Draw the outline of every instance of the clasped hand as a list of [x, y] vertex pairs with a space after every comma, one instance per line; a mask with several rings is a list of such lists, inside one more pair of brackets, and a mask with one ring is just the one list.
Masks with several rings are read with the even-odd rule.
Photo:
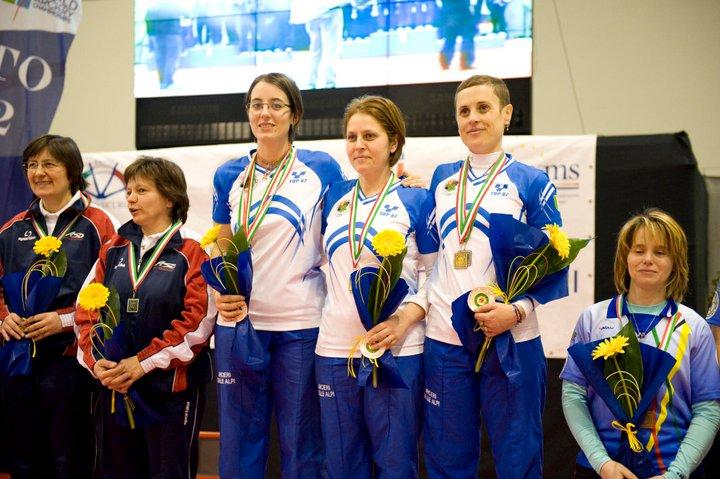
[[58, 333], [62, 331], [62, 323], [57, 312], [53, 311], [35, 315], [25, 319], [20, 317], [14, 313], [10, 313], [0, 324], [0, 333], [6, 341], [13, 339], [19, 340], [25, 338], [32, 340], [37, 341]]
[[481, 306], [473, 316], [486, 337], [492, 338], [499, 335], [515, 326], [517, 322], [517, 318], [512, 305], [503, 303], [492, 303]]
[[102, 385], [112, 390], [122, 393], [126, 393], [133, 383], [142, 377], [145, 373], [136, 355], [125, 359], [118, 362], [110, 361], [106, 359], [101, 359], [94, 364], [93, 371], [95, 375]]

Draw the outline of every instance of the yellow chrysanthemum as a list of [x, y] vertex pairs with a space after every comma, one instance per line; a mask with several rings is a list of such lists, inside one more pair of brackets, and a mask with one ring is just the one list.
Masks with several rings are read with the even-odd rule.
[[100, 283], [91, 283], [80, 291], [78, 298], [78, 304], [85, 309], [91, 311], [95, 311], [106, 306], [110, 293], [109, 289]]
[[221, 226], [219, 225], [215, 225], [208, 230], [202, 238], [200, 243], [202, 248], [205, 248], [210, 245], [217, 241], [219, 234]]
[[37, 254], [39, 254], [49, 258], [53, 253], [59, 252], [62, 246], [62, 242], [58, 238], [54, 236], [46, 236], [42, 237], [35, 242], [33, 246], [33, 251]]
[[593, 350], [592, 357], [595, 360], [600, 358], [607, 359], [618, 354], [624, 354], [624, 349], [629, 343], [629, 339], [625, 336], [619, 335], [612, 338], [607, 339], [598, 344], [596, 348]]
[[405, 244], [405, 240], [402, 234], [395, 230], [388, 229], [379, 232], [378, 234], [374, 236], [371, 243], [377, 255], [384, 257], [388, 257], [401, 254], [406, 245]]
[[556, 224], [549, 224], [544, 226], [549, 235], [549, 240], [551, 245], [557, 252], [561, 259], [565, 259], [569, 257], [570, 251], [570, 243], [568, 238], [564, 231]]

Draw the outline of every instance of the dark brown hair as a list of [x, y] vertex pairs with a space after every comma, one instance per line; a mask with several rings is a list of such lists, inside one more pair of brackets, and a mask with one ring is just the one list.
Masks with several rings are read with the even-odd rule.
[[346, 133], [348, 123], [351, 117], [358, 113], [366, 114], [372, 117], [381, 125], [391, 142], [396, 140], [397, 144], [396, 150], [390, 154], [389, 161], [389, 166], [392, 167], [398, 162], [401, 157], [403, 147], [405, 143], [406, 129], [404, 118], [402, 113], [395, 103], [387, 98], [379, 96], [366, 95], [354, 99], [348, 104], [345, 110], [343, 121], [344, 122], [343, 129]]
[[35, 139], [29, 143], [23, 152], [22, 161], [23, 168], [27, 169], [27, 165], [30, 160], [40, 154], [45, 150], [56, 160], [63, 164], [66, 169], [67, 178], [70, 184], [71, 193], [74, 194], [79, 190], [81, 191], [85, 190], [87, 184], [82, 174], [84, 167], [82, 157], [79, 149], [73, 138], [56, 135], [46, 134]]
[[171, 218], [173, 222], [180, 221], [184, 223], [187, 221], [187, 216], [189, 208], [189, 201], [186, 180], [183, 172], [179, 166], [173, 162], [163, 158], [147, 156], [140, 156], [124, 170], [124, 176], [127, 183], [134, 177], [141, 177], [145, 179], [153, 181], [158, 191], [167, 199], [173, 203], [171, 214]]
[[260, 82], [264, 82], [273, 85], [283, 91], [288, 98], [290, 111], [294, 118], [294, 120], [291, 124], [288, 134], [289, 142], [293, 141], [303, 115], [304, 110], [300, 91], [295, 81], [286, 75], [281, 73], [274, 72], [260, 75], [255, 78], [251, 84], [245, 96], [246, 113], [247, 112], [254, 87]]

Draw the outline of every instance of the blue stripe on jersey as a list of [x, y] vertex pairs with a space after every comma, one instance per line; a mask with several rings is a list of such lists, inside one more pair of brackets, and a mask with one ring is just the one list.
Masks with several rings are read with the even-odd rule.
[[[327, 257], [331, 259], [335, 250], [342, 245], [349, 242], [347, 234], [348, 229], [347, 224], [337, 230], [327, 238], [326, 243]], [[371, 238], [375, 236], [378, 232], [371, 226], [368, 231], [368, 235], [363, 243], [364, 247], [372, 250]], [[356, 232], [359, 227], [361, 230], [365, 223], [360, 222], [356, 222]], [[355, 233], [355, 240], [357, 241], [360, 237], [359, 233]], [[339, 234], [340, 238], [332, 244], [333, 238], [337, 238]]]
[[293, 239], [295, 234], [301, 237], [302, 235], [302, 228], [299, 219], [286, 210], [276, 207], [270, 206], [267, 211], [267, 215], [276, 215], [286, 219], [293, 227], [295, 231], [293, 235], [288, 238], [288, 245]]
[[[441, 237], [443, 241], [453, 230], [457, 229], [457, 223], [455, 219], [454, 219], [446, 225], [443, 229]], [[473, 228], [478, 230], [486, 236], [490, 235], [489, 234], [489, 228], [476, 219], [473, 224]]]

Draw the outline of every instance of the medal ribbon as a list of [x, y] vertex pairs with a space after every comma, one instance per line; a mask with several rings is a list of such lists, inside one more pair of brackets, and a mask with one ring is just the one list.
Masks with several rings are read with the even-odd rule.
[[360, 191], [360, 183], [358, 179], [354, 189], [352, 200], [350, 205], [348, 235], [351, 251], [351, 257], [354, 270], [359, 263], [360, 257], [364, 244], [365, 239], [374, 220], [383, 202], [395, 180], [395, 175], [392, 171], [390, 176], [380, 193], [379, 192], [373, 204], [357, 241], [355, 239], [356, 220], [358, 208]]
[[[60, 233], [57, 237], [61, 241], [78, 220], [82, 213], [81, 212], [76, 214], [76, 215]], [[50, 235], [44, 230], [41, 224], [37, 221], [33, 215], [31, 215], [31, 221], [33, 226], [40, 238], [45, 237]], [[80, 196], [86, 208], [90, 205], [90, 200], [86, 198], [82, 193]]]
[[467, 178], [470, 168], [470, 158], [468, 157], [461, 167], [458, 187], [456, 195], [456, 219], [458, 227], [457, 229], [460, 245], [462, 245], [467, 242], [471, 234], [476, 216], [480, 206], [491, 185], [500, 173], [505, 165], [507, 158], [503, 151], [497, 159], [486, 171], [487, 178], [484, 184], [480, 188], [473, 202], [469, 211], [465, 210], [467, 189]]
[[138, 258], [141, 264], [137, 264], [134, 251], [135, 249], [133, 242], [129, 242], [128, 253], [128, 267], [133, 293], [136, 292], [158, 259], [167, 244], [175, 233], [182, 227], [182, 223], [178, 221], [170, 227], [157, 243], [152, 254], [143, 266], [142, 262], [142, 258]]
[[277, 173], [273, 174], [271, 181], [268, 183], [262, 195], [259, 206], [252, 222], [250, 222], [250, 211], [252, 202], [255, 180], [255, 169], [257, 153], [248, 167], [249, 182], [249, 186], [241, 192], [240, 199], [238, 225], [244, 228], [249, 242], [251, 243], [254, 236], [264, 219], [270, 204], [273, 198], [289, 175], [296, 157], [296, 149], [292, 146], [279, 166]]

